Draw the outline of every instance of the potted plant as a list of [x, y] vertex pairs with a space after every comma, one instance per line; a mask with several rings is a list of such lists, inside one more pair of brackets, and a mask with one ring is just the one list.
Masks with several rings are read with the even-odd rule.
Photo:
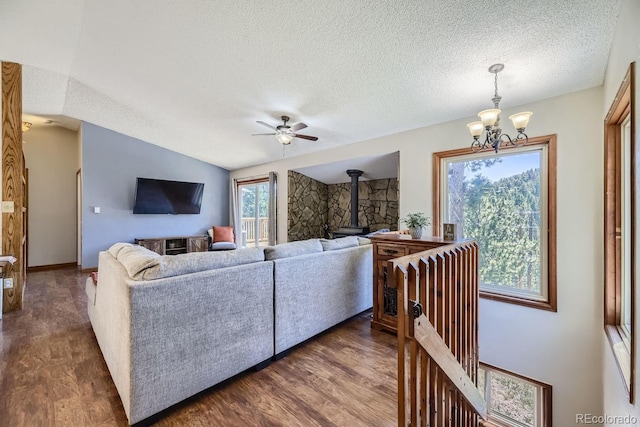
[[430, 218], [421, 212], [416, 213], [410, 213], [405, 216], [400, 220], [407, 225], [409, 229], [410, 233], [412, 237], [417, 239], [421, 237], [422, 233], [424, 227], [430, 225]]

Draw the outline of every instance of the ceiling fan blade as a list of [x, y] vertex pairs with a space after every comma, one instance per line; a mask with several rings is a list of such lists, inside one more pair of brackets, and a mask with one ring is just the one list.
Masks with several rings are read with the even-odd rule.
[[277, 135], [277, 133], [259, 133], [257, 134], [252, 134], [252, 136], [271, 135], [269, 136]]
[[257, 121], [257, 123], [261, 124], [274, 130], [277, 130], [276, 127], [273, 126], [266, 123], [262, 121]]
[[305, 139], [313, 141], [317, 141], [318, 139], [317, 137], [313, 136], [298, 134], [293, 134], [294, 137], [298, 138]]
[[303, 129], [307, 127], [307, 125], [301, 122], [300, 122], [290, 128], [291, 131], [294, 132], [298, 131], [299, 130]]

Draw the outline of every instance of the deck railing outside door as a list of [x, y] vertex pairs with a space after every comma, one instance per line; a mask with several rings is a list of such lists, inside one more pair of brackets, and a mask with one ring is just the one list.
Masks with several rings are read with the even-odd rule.
[[[258, 218], [258, 226], [256, 230], [256, 218], [250, 217], [242, 217], [242, 227], [243, 235], [246, 235], [246, 241], [242, 242], [244, 246], [251, 247], [266, 245], [268, 242], [268, 217], [262, 217]], [[256, 233], [258, 233], [258, 239], [256, 239]]]

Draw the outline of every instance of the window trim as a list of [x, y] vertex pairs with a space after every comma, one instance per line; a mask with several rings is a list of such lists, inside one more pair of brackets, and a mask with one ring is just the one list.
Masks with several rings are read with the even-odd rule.
[[[635, 197], [637, 190], [635, 177], [636, 155], [640, 147], [636, 139], [635, 126], [635, 61], [629, 67], [604, 121], [604, 329], [610, 345], [630, 403], [634, 403], [635, 354], [636, 350], [635, 295], [636, 281], [636, 208]], [[622, 250], [619, 237], [622, 217], [621, 206], [621, 170], [622, 164], [621, 146], [622, 136], [619, 128], [628, 117], [630, 121], [630, 199], [630, 260], [631, 336], [621, 331], [622, 278], [623, 273], [620, 269]]]
[[[487, 372], [493, 371], [503, 375], [511, 377], [533, 385], [537, 388], [536, 392], [540, 401], [537, 402], [541, 407], [542, 417], [540, 425], [546, 427], [552, 427], [552, 385], [536, 380], [514, 372], [485, 363], [481, 361], [479, 364], [479, 368]], [[485, 427], [498, 427], [504, 423], [496, 424], [490, 420], [481, 424]], [[487, 391], [490, 387], [490, 381], [485, 381], [485, 396], [487, 395]], [[490, 408], [490, 402], [487, 402], [487, 408]]]
[[[547, 177], [542, 179], [542, 183], [546, 178], [547, 204], [547, 257], [545, 266], [547, 277], [547, 300], [543, 301], [520, 296], [503, 294], [481, 289], [478, 295], [482, 298], [550, 311], [557, 312], [557, 281], [556, 258], [556, 196], [557, 154], [556, 145], [557, 135], [548, 135], [530, 138], [526, 146], [547, 145]], [[472, 151], [470, 147], [433, 153], [433, 236], [440, 236], [441, 230], [441, 210], [442, 206], [441, 195], [441, 181], [444, 173], [441, 169], [442, 160], [454, 157], [467, 156], [477, 154]], [[504, 146], [499, 150], [513, 150], [517, 146]]]

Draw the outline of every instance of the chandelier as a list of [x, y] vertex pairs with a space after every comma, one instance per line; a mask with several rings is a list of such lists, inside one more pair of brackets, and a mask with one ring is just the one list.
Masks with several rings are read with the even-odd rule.
[[[497, 153], [502, 145], [525, 145], [528, 141], [528, 137], [524, 132], [532, 112], [523, 112], [512, 115], [509, 117], [518, 133], [514, 138], [503, 132], [500, 126], [500, 113], [499, 104], [502, 98], [498, 94], [498, 85], [497, 83], [498, 73], [504, 69], [504, 64], [495, 64], [488, 68], [488, 71], [495, 74], [494, 84], [495, 88], [495, 94], [492, 100], [494, 104], [494, 108], [481, 111], [478, 116], [482, 120], [470, 123], [467, 126], [473, 138], [471, 148], [474, 152], [478, 152], [493, 149]], [[482, 142], [481, 136], [484, 130], [487, 134]]]

